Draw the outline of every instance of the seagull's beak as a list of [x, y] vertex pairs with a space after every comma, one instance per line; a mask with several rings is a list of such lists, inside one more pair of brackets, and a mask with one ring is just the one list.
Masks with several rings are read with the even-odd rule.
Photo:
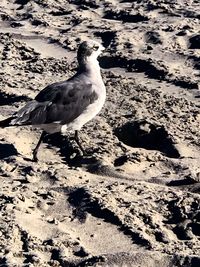
[[105, 50], [105, 47], [102, 45], [101, 44], [100, 50], [103, 51]]

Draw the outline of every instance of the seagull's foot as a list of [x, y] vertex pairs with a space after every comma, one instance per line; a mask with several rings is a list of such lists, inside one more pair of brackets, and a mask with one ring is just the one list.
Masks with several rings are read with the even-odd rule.
[[82, 155], [85, 157], [89, 157], [93, 156], [93, 153], [92, 153], [88, 151], [84, 151], [84, 153]]
[[79, 161], [81, 162], [88, 159], [88, 160], [92, 158], [94, 158], [94, 153], [91, 151], [87, 150], [83, 150], [79, 148], [74, 148], [71, 153], [70, 158], [70, 160], [75, 161]]
[[38, 158], [36, 153], [33, 153], [32, 161], [34, 162], [38, 162]]
[[83, 156], [87, 156], [87, 152], [86, 151], [79, 148], [78, 150], [78, 154], [83, 157]]
[[70, 159], [80, 158], [85, 157], [89, 156], [88, 155], [84, 150], [84, 152], [80, 150], [74, 150], [70, 156]]

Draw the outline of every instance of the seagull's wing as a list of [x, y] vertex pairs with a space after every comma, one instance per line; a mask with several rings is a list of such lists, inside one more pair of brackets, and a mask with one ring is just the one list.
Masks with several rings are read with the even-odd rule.
[[57, 83], [50, 85], [45, 88], [36, 96], [35, 100], [29, 102], [20, 110], [16, 113], [14, 118], [11, 123], [13, 125], [31, 125], [47, 124], [55, 122], [63, 125], [71, 122], [75, 119], [86, 109], [88, 105], [92, 103], [97, 99], [97, 95], [92, 88], [92, 84], [84, 82], [84, 78], [83, 81], [79, 80], [73, 81], [68, 81]]

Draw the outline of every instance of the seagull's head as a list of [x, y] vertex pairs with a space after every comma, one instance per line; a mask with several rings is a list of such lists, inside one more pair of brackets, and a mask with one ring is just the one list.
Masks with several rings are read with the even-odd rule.
[[95, 60], [97, 60], [98, 57], [102, 52], [105, 48], [98, 42], [93, 40], [88, 40], [90, 41], [85, 41], [81, 43], [78, 49], [77, 57], [79, 64], [86, 64]]

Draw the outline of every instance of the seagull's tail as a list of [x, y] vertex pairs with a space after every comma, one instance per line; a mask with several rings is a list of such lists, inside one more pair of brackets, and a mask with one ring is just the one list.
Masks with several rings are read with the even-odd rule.
[[0, 128], [3, 128], [11, 126], [11, 124], [10, 124], [13, 119], [13, 117], [10, 117], [4, 120], [0, 121]]

